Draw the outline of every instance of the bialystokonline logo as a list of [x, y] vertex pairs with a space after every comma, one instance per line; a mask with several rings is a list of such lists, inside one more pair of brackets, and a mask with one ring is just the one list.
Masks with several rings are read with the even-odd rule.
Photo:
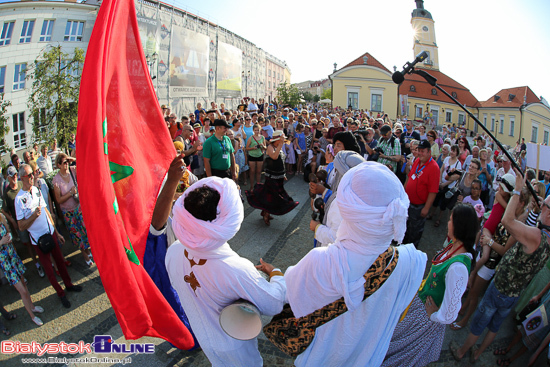
[[27, 343], [17, 341], [5, 340], [0, 343], [0, 352], [3, 354], [35, 354], [38, 356], [42, 356], [46, 354], [82, 354], [86, 353], [90, 354], [95, 353], [120, 353], [125, 354], [129, 353], [136, 354], [153, 354], [155, 350], [155, 345], [151, 343], [147, 344], [132, 343], [128, 345], [115, 343], [110, 335], [98, 335], [94, 337], [94, 341], [92, 344], [81, 341], [77, 343], [68, 343], [64, 342], [54, 343], [39, 343], [35, 341]]

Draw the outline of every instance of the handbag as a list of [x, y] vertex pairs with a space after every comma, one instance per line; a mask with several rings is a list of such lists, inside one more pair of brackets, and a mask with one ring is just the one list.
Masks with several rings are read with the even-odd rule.
[[[286, 354], [292, 357], [296, 357], [308, 348], [314, 338], [316, 329], [347, 311], [347, 307], [343, 297], [305, 316], [297, 318], [288, 304], [284, 306], [282, 312], [274, 316], [272, 320], [263, 329], [264, 334], [279, 349]], [[387, 250], [378, 257], [364, 275], [365, 281], [364, 287], [365, 289], [363, 301], [381, 287], [394, 270], [397, 264], [399, 255], [397, 250], [391, 245]]]
[[72, 195], [73, 199], [78, 203], [79, 203], [79, 199], [78, 188], [77, 181], [76, 181], [71, 169], [69, 167], [69, 172], [73, 181], [74, 185], [76, 189], [76, 193]]

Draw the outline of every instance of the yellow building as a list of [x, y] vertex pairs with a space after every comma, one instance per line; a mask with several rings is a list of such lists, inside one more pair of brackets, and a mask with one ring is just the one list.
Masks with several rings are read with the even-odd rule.
[[333, 89], [333, 106], [338, 106], [345, 108], [350, 106], [354, 109], [363, 109], [375, 112], [383, 112], [388, 114], [391, 118], [395, 118], [395, 114], [397, 109], [397, 85], [393, 83], [390, 71], [367, 52], [329, 76], [332, 81]]
[[[424, 121], [427, 116], [434, 125], [453, 124], [466, 127], [470, 131], [483, 133], [482, 129], [460, 108], [441, 92], [433, 87], [417, 74], [406, 75], [404, 81], [398, 86], [393, 83], [390, 71], [369, 54], [366, 53], [329, 76], [333, 82], [333, 105], [345, 108], [349, 106], [355, 109], [365, 109], [375, 112], [385, 112], [392, 119], [405, 115], [411, 120]], [[437, 79], [437, 84], [454, 97], [485, 125], [502, 143], [513, 146], [523, 137], [528, 142], [542, 143], [548, 145], [550, 138], [550, 109], [547, 102], [538, 96], [527, 86], [503, 89], [484, 102], [480, 101], [464, 86], [440, 70], [434, 20], [430, 12], [424, 8], [423, 0], [416, 0], [416, 8], [412, 11], [411, 24], [414, 31], [413, 46], [414, 56], [425, 50], [430, 56], [422, 62], [417, 64], [415, 68], [424, 70]]]
[[[503, 89], [484, 102], [481, 101], [479, 111], [480, 121], [503, 143], [513, 147], [521, 137], [525, 138], [525, 142], [542, 143], [548, 146], [550, 137], [550, 108], [527, 86], [513, 88]], [[476, 132], [483, 130], [472, 124], [469, 128]]]

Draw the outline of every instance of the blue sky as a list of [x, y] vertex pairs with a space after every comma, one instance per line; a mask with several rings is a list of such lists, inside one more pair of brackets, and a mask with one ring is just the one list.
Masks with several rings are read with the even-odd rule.
[[[334, 61], [341, 67], [368, 51], [391, 71], [394, 65], [400, 69], [405, 62], [414, 59], [412, 38], [411, 13], [416, 6], [414, 0], [376, 0], [300, 1], [280, 0], [275, 2], [262, 0], [245, 2], [241, 0], [228, 1], [212, 0], [190, 1], [177, 0], [170, 3], [202, 16], [234, 32], [281, 59], [286, 60], [292, 71], [292, 82], [322, 79], [332, 72]], [[471, 90], [479, 100], [485, 100], [503, 88], [528, 85], [538, 95], [550, 100], [550, 74], [547, 68], [550, 64], [550, 0], [464, 0], [460, 1], [440, 0], [426, 0], [423, 5], [434, 17], [441, 70]]]
[[[280, 0], [276, 1], [210, 0], [165, 0], [165, 2], [199, 15], [236, 33], [277, 57], [286, 61], [292, 70], [292, 82], [323, 79], [332, 72], [334, 63], [341, 67], [368, 51], [391, 71], [394, 65], [400, 69], [405, 62], [414, 59], [411, 22], [411, 11], [416, 7], [414, 0], [376, 0], [300, 1]], [[471, 90], [478, 100], [484, 101], [503, 88], [528, 85], [539, 96], [543, 96], [550, 101], [550, 21], [550, 0], [464, 0], [460, 1], [440, 0], [426, 0], [423, 5], [432, 15], [435, 21], [436, 39], [439, 49], [439, 64], [442, 71]]]

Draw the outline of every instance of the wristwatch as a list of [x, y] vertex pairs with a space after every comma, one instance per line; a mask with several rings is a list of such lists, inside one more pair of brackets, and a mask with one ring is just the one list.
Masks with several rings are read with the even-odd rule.
[[521, 192], [517, 190], [513, 190], [512, 193], [512, 195], [516, 195], [521, 196]]

